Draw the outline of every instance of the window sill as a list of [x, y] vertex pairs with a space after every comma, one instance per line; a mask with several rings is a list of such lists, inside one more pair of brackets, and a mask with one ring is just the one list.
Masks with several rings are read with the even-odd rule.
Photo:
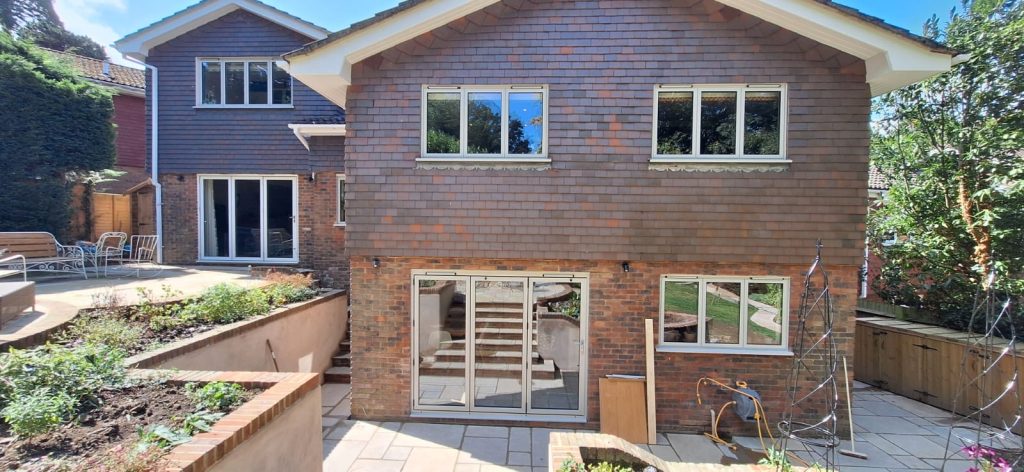
[[195, 105], [193, 109], [294, 109], [294, 105]]
[[343, 228], [347, 226], [347, 223], [345, 222], [336, 222], [335, 224], [334, 222], [334, 227]]
[[761, 348], [739, 347], [695, 346], [691, 346], [667, 344], [659, 344], [655, 347], [657, 352], [674, 353], [716, 354], [752, 355], [790, 357], [794, 355], [791, 350], [780, 348], [767, 349]]
[[782, 172], [787, 170], [792, 161], [788, 159], [772, 158], [696, 158], [654, 158], [650, 160], [649, 170], [666, 171], [714, 172]]
[[471, 170], [475, 169], [486, 170], [490, 169], [507, 170], [545, 170], [550, 168], [551, 158], [535, 158], [498, 157], [492, 158], [462, 157], [441, 157], [427, 156], [416, 159], [418, 169], [444, 169]]

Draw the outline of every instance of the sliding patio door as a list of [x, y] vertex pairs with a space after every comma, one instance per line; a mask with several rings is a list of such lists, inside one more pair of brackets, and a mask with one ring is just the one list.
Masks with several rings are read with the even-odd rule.
[[587, 280], [578, 278], [503, 276], [418, 275], [414, 277], [413, 294], [414, 409], [420, 411], [441, 411], [492, 414], [583, 416], [584, 410], [586, 316], [587, 312]]
[[297, 177], [290, 176], [202, 176], [199, 183], [200, 246], [200, 259], [207, 261], [273, 262], [297, 262]]

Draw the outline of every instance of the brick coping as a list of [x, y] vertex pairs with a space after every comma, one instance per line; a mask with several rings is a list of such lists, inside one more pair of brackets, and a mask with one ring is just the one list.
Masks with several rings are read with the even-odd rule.
[[155, 367], [166, 361], [221, 341], [255, 329], [275, 321], [304, 312], [307, 309], [345, 295], [347, 292], [343, 290], [333, 290], [319, 295], [313, 299], [284, 306], [276, 309], [265, 315], [244, 320], [235, 323], [224, 325], [188, 338], [173, 342], [159, 349], [134, 355], [125, 360], [125, 364], [129, 367], [142, 369]]
[[319, 387], [319, 375], [315, 373], [222, 372], [216, 371], [178, 371], [142, 370], [143, 375], [152, 375], [165, 379], [169, 383], [177, 385], [192, 382], [204, 383], [220, 381], [237, 383], [245, 387], [260, 387], [266, 390], [214, 424], [208, 432], [197, 434], [189, 442], [173, 448], [164, 459], [165, 470], [171, 472], [201, 472], [207, 470], [248, 439], [252, 437], [268, 424], [309, 393]]

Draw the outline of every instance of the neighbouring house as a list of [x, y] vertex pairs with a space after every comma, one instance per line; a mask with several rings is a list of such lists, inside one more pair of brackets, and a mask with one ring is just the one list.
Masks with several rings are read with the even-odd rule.
[[[625, 2], [554, 0], [409, 0], [349, 28], [319, 38], [283, 55], [295, 84], [345, 110], [345, 137], [330, 154], [344, 168], [345, 243], [299, 245], [299, 251], [345, 255], [350, 265], [352, 416], [365, 419], [433, 418], [596, 426], [599, 422], [599, 377], [644, 372], [644, 319], [657, 320], [657, 427], [662, 430], [702, 430], [709, 424], [707, 407], [698, 406], [693, 386], [702, 376], [745, 381], [760, 393], [773, 419], [783, 412], [804, 275], [822, 240], [837, 317], [834, 328], [839, 354], [853, 356], [854, 313], [863, 263], [871, 97], [950, 69], [954, 51], [843, 6], [823, 0], [649, 0]], [[215, 161], [303, 176], [285, 142], [241, 155], [218, 145], [235, 141], [219, 129], [225, 109], [204, 109], [202, 91], [208, 55], [212, 44], [252, 44], [247, 31], [229, 29], [231, 22], [258, 21], [256, 2], [209, 0], [119, 42], [119, 49], [177, 77], [158, 108], [176, 122], [160, 126], [161, 182], [181, 199], [165, 234], [165, 250], [181, 258], [204, 258], [203, 227], [191, 218], [204, 212], [203, 191], [191, 174], [242, 172], [213, 166], [210, 148], [224, 155]], [[298, 224], [320, 237], [317, 215], [332, 212], [333, 200], [303, 197], [302, 186], [328, 196], [317, 184], [300, 184]], [[239, 121], [237, 133], [252, 141], [250, 115], [229, 115]], [[268, 119], [264, 136], [299, 121]], [[198, 142], [192, 135], [200, 125], [212, 137]]]
[[[153, 200], [146, 159], [147, 141], [146, 87], [145, 72], [140, 69], [114, 64], [109, 61], [82, 56], [71, 53], [43, 48], [42, 49], [72, 67], [83, 78], [110, 91], [113, 95], [114, 114], [111, 120], [116, 128], [115, 144], [116, 158], [114, 169], [122, 173], [118, 178], [96, 184], [92, 191], [106, 195], [92, 197], [92, 234], [78, 236], [92, 240], [104, 231], [124, 231], [133, 234], [151, 234], [155, 231]], [[79, 220], [85, 218], [83, 212], [77, 211], [72, 219]], [[82, 208], [82, 203], [75, 203], [75, 208]], [[76, 221], [77, 226], [82, 226], [83, 221]], [[75, 195], [81, 195], [80, 189]]]
[[[866, 241], [860, 293], [860, 298], [875, 301], [882, 301], [875, 291], [874, 284], [881, 274], [881, 269], [884, 263], [878, 252], [878, 248], [871, 248], [871, 241]], [[884, 197], [889, 188], [889, 181], [876, 167], [870, 166], [868, 177], [868, 193], [869, 197], [868, 212], [872, 208], [881, 205]], [[896, 243], [896, 235], [892, 235], [881, 242], [884, 247]]]
[[326, 285], [344, 287], [348, 281], [345, 245], [345, 211], [342, 197], [345, 180], [343, 156], [345, 127], [343, 110], [289, 75], [280, 55], [328, 35], [325, 29], [254, 0], [225, 1], [209, 0], [197, 4], [123, 38], [115, 46], [128, 57], [147, 64], [147, 104], [158, 129], [149, 139], [158, 172], [163, 262], [174, 264], [296, 265], [319, 270]]

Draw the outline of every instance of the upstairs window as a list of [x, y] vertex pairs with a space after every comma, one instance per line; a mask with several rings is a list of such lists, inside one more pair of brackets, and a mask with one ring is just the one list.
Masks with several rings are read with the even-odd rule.
[[660, 86], [655, 91], [655, 108], [653, 160], [702, 159], [784, 159], [786, 88], [780, 84], [738, 85], [700, 86], [694, 85]]
[[542, 158], [546, 156], [547, 115], [547, 89], [540, 86], [499, 86], [489, 87], [427, 86], [423, 90], [422, 131], [422, 155], [426, 157], [479, 159], [484, 158]]
[[272, 59], [211, 59], [204, 58], [197, 61], [197, 107], [290, 107], [292, 102], [292, 77]]

